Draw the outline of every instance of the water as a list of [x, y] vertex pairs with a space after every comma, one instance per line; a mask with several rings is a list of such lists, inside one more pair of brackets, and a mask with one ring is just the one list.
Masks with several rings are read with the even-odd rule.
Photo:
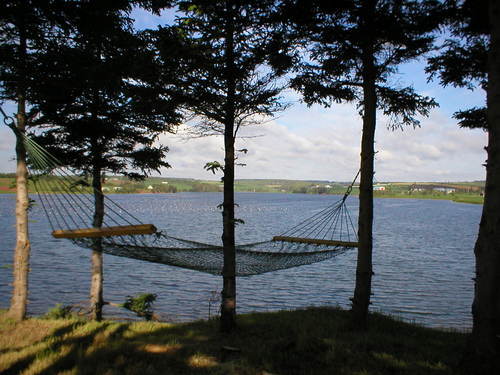
[[[376, 199], [375, 203], [373, 303], [370, 309], [394, 315], [429, 326], [467, 329], [471, 327], [470, 307], [473, 296], [473, 248], [481, 212], [481, 206], [455, 203], [448, 201], [385, 199]], [[163, 318], [178, 321], [204, 319], [218, 310], [217, 298], [222, 284], [221, 278], [189, 270], [104, 255], [104, 300], [120, 303], [129, 295], [146, 292], [158, 294], [155, 309]], [[270, 311], [320, 305], [349, 307], [355, 280], [356, 250], [335, 258], [311, 265], [238, 279], [238, 312]], [[40, 206], [35, 206], [30, 213], [32, 250], [30, 281], [29, 314], [42, 314], [57, 303], [68, 304], [83, 303], [87, 299], [90, 281], [90, 251], [73, 246], [68, 240], [54, 240]], [[179, 193], [174, 194], [115, 195], [111, 197], [145, 223], [153, 223], [173, 236], [211, 243], [220, 243], [221, 229], [221, 215], [216, 206], [223, 200], [220, 193]], [[240, 193], [235, 197], [238, 205], [236, 216], [246, 223], [237, 227], [238, 243], [262, 241], [282, 232], [331, 203], [339, 197], [315, 195]], [[0, 195], [0, 308], [8, 307], [11, 290], [11, 265], [15, 238], [14, 223], [14, 195]], [[348, 200], [350, 211], [356, 221], [358, 202], [355, 196]], [[107, 316], [129, 316], [115, 308], [105, 307]]]

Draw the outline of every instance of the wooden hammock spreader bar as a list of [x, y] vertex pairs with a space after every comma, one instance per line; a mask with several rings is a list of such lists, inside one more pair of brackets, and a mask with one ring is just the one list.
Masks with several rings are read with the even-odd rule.
[[141, 224], [137, 225], [116, 226], [97, 228], [87, 228], [68, 230], [56, 230], [52, 232], [52, 236], [56, 238], [90, 238], [103, 237], [116, 236], [129, 235], [152, 234], [156, 232], [157, 228], [151, 224]]
[[348, 247], [355, 248], [359, 246], [358, 242], [341, 241], [333, 240], [316, 239], [308, 238], [294, 237], [284, 236], [275, 236], [271, 239], [274, 241], [292, 242], [301, 243], [321, 245]]

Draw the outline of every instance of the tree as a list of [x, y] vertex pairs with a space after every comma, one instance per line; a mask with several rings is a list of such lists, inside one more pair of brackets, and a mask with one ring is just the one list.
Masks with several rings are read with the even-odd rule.
[[179, 8], [186, 16], [179, 19], [178, 28], [180, 35], [184, 37], [185, 53], [190, 72], [186, 77], [187, 94], [191, 99], [188, 103], [189, 110], [197, 120], [197, 130], [203, 134], [223, 134], [225, 154], [223, 164], [209, 163], [208, 168], [223, 170], [224, 195], [222, 206], [223, 226], [222, 240], [224, 252], [223, 283], [221, 306], [221, 331], [230, 332], [235, 326], [236, 301], [235, 252], [235, 224], [240, 221], [235, 218], [234, 183], [235, 155], [235, 143], [238, 132], [242, 126], [260, 122], [259, 118], [271, 116], [284, 107], [279, 98], [281, 87], [275, 82], [279, 74], [265, 69], [266, 58], [272, 41], [269, 25], [265, 23], [273, 9], [274, 1], [262, 0], [249, 1], [231, 0], [195, 0], [178, 2]]
[[0, 8], [0, 100], [7, 100], [17, 103], [16, 122], [12, 124], [17, 135], [16, 150], [16, 245], [14, 252], [13, 281], [13, 293], [8, 314], [17, 320], [25, 319], [27, 306], [30, 245], [28, 227], [28, 215], [29, 201], [27, 185], [28, 176], [26, 162], [26, 152], [20, 135], [25, 133], [28, 122], [26, 113], [33, 81], [31, 66], [36, 57], [36, 52], [42, 48], [49, 34], [55, 38], [59, 32], [64, 31], [64, 22], [59, 18], [64, 10], [64, 3], [56, 1], [45, 0], [37, 1], [16, 1], [6, 0], [1, 3]]
[[372, 266], [373, 179], [374, 169], [374, 144], [378, 109], [389, 118], [388, 128], [402, 128], [406, 125], [420, 126], [416, 115], [428, 115], [429, 109], [437, 105], [432, 99], [417, 94], [413, 88], [391, 85], [390, 78], [397, 70], [398, 65], [419, 57], [431, 48], [433, 39], [431, 33], [437, 26], [431, 14], [436, 8], [436, 1], [349, 0], [336, 2], [297, 0], [294, 4], [288, 17], [299, 26], [297, 34], [305, 39], [306, 58], [300, 66], [298, 75], [292, 80], [292, 86], [302, 93], [304, 101], [309, 105], [318, 103], [328, 107], [335, 102], [355, 102], [359, 108], [363, 123], [362, 127], [358, 234], [359, 238], [355, 291], [352, 301], [352, 319], [354, 326], [360, 329], [366, 329], [371, 292]]
[[500, 201], [500, 104], [500, 24], [498, 20], [500, 16], [500, 0], [468, 1], [448, 1], [450, 13], [448, 20], [452, 37], [446, 41], [440, 54], [430, 59], [428, 72], [439, 78], [442, 85], [473, 88], [477, 85], [487, 91], [486, 107], [459, 111], [454, 116], [461, 126], [484, 129], [488, 131], [488, 137], [486, 169], [485, 195], [478, 236], [474, 247], [475, 261], [474, 298], [472, 308], [473, 326], [463, 360], [465, 372], [471, 374], [498, 374], [500, 370]]
[[[170, 165], [164, 160], [168, 147], [155, 144], [159, 134], [170, 130], [180, 123], [182, 117], [177, 105], [174, 81], [170, 92], [156, 83], [159, 72], [155, 60], [155, 52], [149, 48], [149, 41], [134, 34], [130, 17], [133, 1], [104, 2], [97, 0], [73, 2], [67, 17], [72, 31], [67, 38], [49, 41], [33, 68], [37, 75], [32, 95], [32, 115], [37, 117], [32, 124], [45, 132], [36, 138], [61, 160], [91, 179], [95, 202], [92, 226], [101, 227], [104, 215], [104, 197], [102, 193], [102, 183], [105, 173], [122, 174], [134, 179], [142, 179], [149, 173]], [[95, 239], [92, 254], [92, 277], [90, 297], [90, 310], [93, 319], [100, 320], [102, 316], [103, 296], [103, 270], [101, 240]], [[162, 71], [163, 79], [177, 76], [173, 71]]]

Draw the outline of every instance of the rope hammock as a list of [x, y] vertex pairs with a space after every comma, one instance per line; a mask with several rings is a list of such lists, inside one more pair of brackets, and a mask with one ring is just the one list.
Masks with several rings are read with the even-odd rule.
[[[30, 178], [34, 185], [40, 203], [47, 217], [55, 238], [66, 238], [82, 248], [95, 249], [97, 242], [101, 251], [107, 254], [174, 266], [220, 275], [223, 267], [223, 247], [170, 236], [162, 231], [158, 231], [154, 225], [143, 223], [107, 196], [104, 196], [105, 208], [103, 225], [99, 228], [92, 228], [94, 209], [94, 191], [85, 178], [64, 167], [58, 160], [30, 138], [17, 132], [18, 136], [22, 137], [28, 154], [30, 166]], [[341, 199], [271, 240], [262, 242], [236, 245], [236, 276], [253, 275], [310, 264], [332, 258], [358, 246], [356, 231], [345, 203], [359, 172]]]

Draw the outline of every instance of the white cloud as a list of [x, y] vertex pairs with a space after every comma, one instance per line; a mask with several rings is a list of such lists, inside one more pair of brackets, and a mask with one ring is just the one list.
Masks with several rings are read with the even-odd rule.
[[481, 130], [460, 129], [454, 121], [443, 116], [439, 110], [434, 110], [428, 119], [423, 119], [421, 128], [392, 132], [387, 131], [378, 133], [377, 149], [387, 150], [391, 152], [392, 157], [389, 161], [384, 155], [377, 159], [379, 180], [436, 181], [478, 180], [485, 178], [485, 172], [482, 166], [486, 155], [483, 149], [487, 141], [486, 134]]

